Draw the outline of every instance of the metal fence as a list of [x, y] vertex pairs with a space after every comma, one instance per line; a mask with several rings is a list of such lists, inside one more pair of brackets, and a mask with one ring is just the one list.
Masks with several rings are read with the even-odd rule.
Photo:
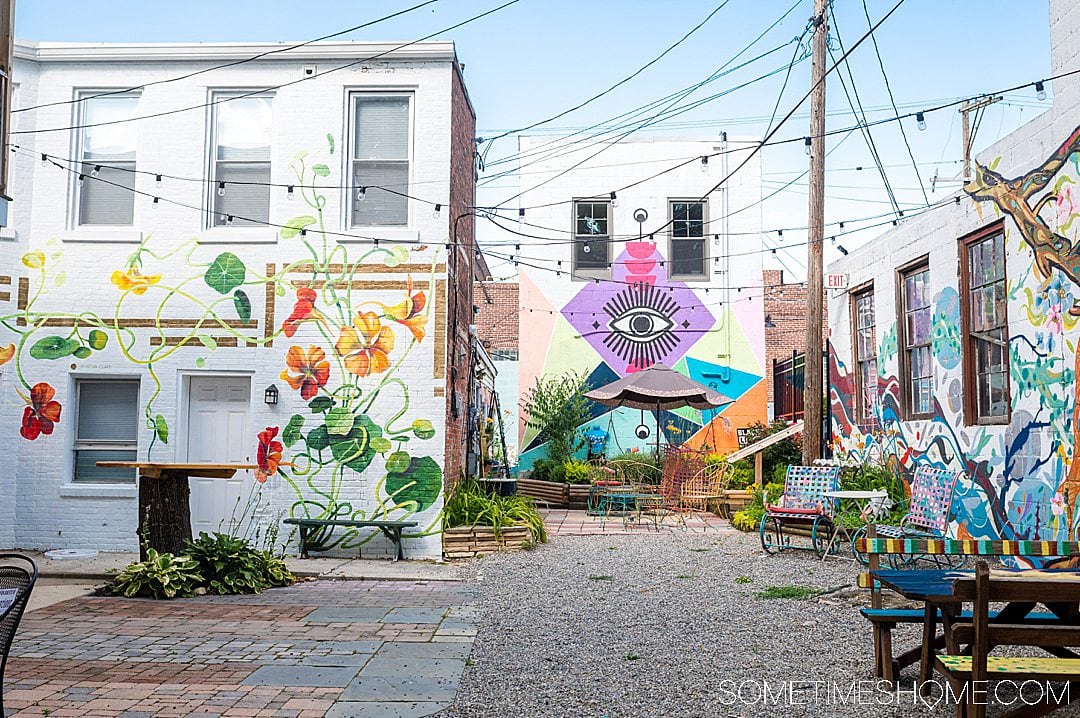
[[803, 402], [805, 375], [805, 354], [792, 351], [792, 357], [782, 360], [773, 359], [773, 385], [774, 419], [790, 422], [803, 419]]

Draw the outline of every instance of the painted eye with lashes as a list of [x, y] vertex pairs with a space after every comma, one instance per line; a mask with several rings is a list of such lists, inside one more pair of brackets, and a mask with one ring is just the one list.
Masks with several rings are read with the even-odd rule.
[[664, 359], [679, 342], [675, 334], [676, 326], [673, 318], [678, 310], [678, 303], [666, 292], [659, 291], [651, 285], [641, 284], [627, 287], [611, 298], [603, 307], [609, 318], [607, 324], [608, 332], [602, 341], [614, 354], [632, 366], [642, 369]]
[[672, 329], [675, 325], [670, 318], [649, 307], [634, 307], [613, 318], [608, 324], [609, 328], [618, 333], [628, 340], [634, 342], [650, 342]]

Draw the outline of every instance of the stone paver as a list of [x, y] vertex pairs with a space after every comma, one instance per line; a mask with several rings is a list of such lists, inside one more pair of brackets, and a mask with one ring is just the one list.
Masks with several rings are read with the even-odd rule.
[[108, 597], [78, 597], [25, 615], [7, 667], [4, 699], [6, 716], [141, 718], [145, 716], [272, 716], [310, 718], [326, 715], [383, 718], [406, 718], [434, 713], [453, 701], [475, 633], [471, 589], [459, 581], [313, 581], [252, 596], [210, 596], [159, 602]]

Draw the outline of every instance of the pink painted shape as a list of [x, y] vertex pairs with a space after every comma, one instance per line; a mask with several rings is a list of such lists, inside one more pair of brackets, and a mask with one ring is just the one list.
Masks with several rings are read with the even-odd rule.
[[655, 242], [639, 240], [640, 241], [630, 241], [626, 243], [625, 247], [628, 254], [632, 257], [638, 259], [643, 259], [650, 258], [656, 250], [656, 246]]

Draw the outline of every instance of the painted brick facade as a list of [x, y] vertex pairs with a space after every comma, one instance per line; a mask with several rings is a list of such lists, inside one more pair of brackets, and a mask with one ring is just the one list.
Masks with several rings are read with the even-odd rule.
[[[20, 334], [4, 333], [0, 349], [29, 334], [17, 358], [0, 367], [0, 428], [8, 447], [7, 469], [0, 477], [0, 546], [135, 549], [136, 493], [133, 484], [73, 483], [77, 380], [126, 378], [140, 382], [140, 412], [149, 407], [149, 426], [138, 416], [137, 458], [174, 462], [192, 455], [186, 421], [191, 380], [210, 375], [245, 377], [250, 381], [249, 434], [237, 457], [247, 463], [281, 450], [282, 470], [258, 484], [247, 474], [242, 491], [259, 497], [258, 519], [265, 524], [290, 514], [413, 515], [421, 524], [405, 548], [409, 557], [440, 557], [441, 475], [455, 477], [460, 425], [447, 423], [448, 367], [457, 367], [459, 387], [468, 377], [467, 347], [474, 251], [447, 258], [455, 211], [473, 202], [472, 139], [474, 124], [452, 43], [428, 42], [397, 51], [385, 43], [346, 42], [310, 45], [281, 59], [250, 62], [143, 89], [138, 108], [139, 116], [196, 108], [130, 123], [137, 150], [136, 191], [133, 226], [79, 227], [73, 205], [78, 189], [71, 162], [76, 140], [68, 129], [16, 136], [11, 227], [0, 232], [0, 309]], [[79, 125], [71, 100], [79, 89], [127, 88], [195, 72], [279, 46], [231, 45], [91, 45], [45, 43], [18, 45], [16, 107], [56, 103], [15, 115], [13, 132]], [[271, 159], [270, 222], [278, 227], [209, 227], [209, 93], [273, 85]], [[411, 102], [408, 220], [406, 226], [350, 228], [350, 92], [406, 95]], [[331, 366], [319, 395], [354, 415], [346, 425], [315, 408], [282, 375], [298, 376], [287, 351], [318, 346]], [[32, 386], [49, 384], [62, 408], [51, 434], [20, 438]], [[65, 356], [62, 343], [33, 358], [28, 347], [51, 335], [83, 343], [91, 328], [105, 332], [105, 348]], [[388, 542], [365, 534], [339, 537], [334, 546], [351, 554], [364, 542], [364, 556], [389, 552]], [[238, 259], [251, 318], [238, 314], [241, 301], [220, 291], [239, 277], [212, 267], [236, 266], [224, 254]], [[423, 495], [391, 496], [394, 470], [422, 473]], [[458, 242], [473, 243], [471, 219], [455, 228]], [[281, 393], [277, 406], [263, 403], [263, 389], [273, 383]], [[277, 430], [259, 451], [264, 426]], [[313, 306], [304, 305], [304, 289], [316, 295]], [[406, 449], [410, 458], [390, 460], [392, 452]], [[304, 176], [297, 178], [298, 153], [303, 153]], [[302, 422], [302, 430], [288, 435], [290, 421]], [[323, 198], [315, 209], [308, 203], [313, 191]], [[384, 349], [389, 365], [370, 360]], [[296, 196], [288, 197], [284, 185], [296, 184]], [[168, 434], [153, 428], [158, 415]], [[409, 435], [409, 444], [386, 439]], [[310, 493], [312, 485], [333, 498]]]

